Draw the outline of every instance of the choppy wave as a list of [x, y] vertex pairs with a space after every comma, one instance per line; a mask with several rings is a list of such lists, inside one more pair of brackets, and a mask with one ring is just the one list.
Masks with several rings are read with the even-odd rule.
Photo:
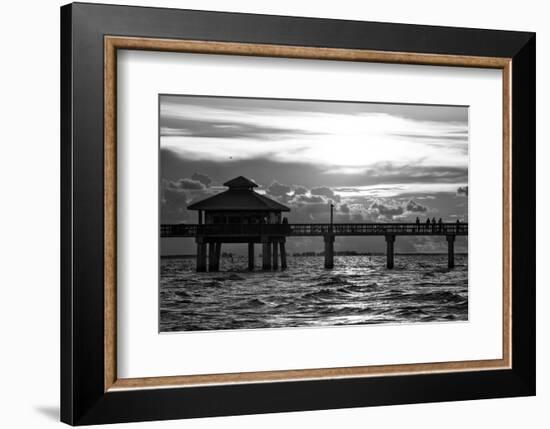
[[467, 256], [456, 256], [456, 269], [450, 270], [445, 269], [446, 255], [401, 255], [397, 257], [396, 270], [386, 271], [384, 256], [364, 256], [336, 257], [334, 270], [324, 270], [322, 257], [301, 257], [289, 258], [287, 271], [281, 272], [246, 271], [247, 263], [245, 258], [222, 259], [220, 272], [213, 273], [195, 273], [193, 259], [165, 259], [161, 264], [160, 305], [160, 332], [177, 331], [241, 329], [395, 323], [468, 321], [468, 301]]

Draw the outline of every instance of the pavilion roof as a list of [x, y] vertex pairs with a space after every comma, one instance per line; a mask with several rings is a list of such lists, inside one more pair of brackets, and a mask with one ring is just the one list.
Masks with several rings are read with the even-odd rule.
[[274, 200], [254, 191], [252, 187], [258, 187], [255, 183], [244, 177], [240, 176], [223, 184], [230, 189], [220, 193], [191, 204], [187, 208], [191, 210], [224, 211], [225, 210], [236, 211], [291, 211], [288, 207]]

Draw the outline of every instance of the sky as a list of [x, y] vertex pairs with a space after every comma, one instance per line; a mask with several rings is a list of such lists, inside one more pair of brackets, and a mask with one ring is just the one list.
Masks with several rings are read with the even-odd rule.
[[[447, 106], [246, 98], [161, 95], [159, 126], [160, 139], [161, 223], [197, 223], [197, 213], [186, 209], [187, 205], [226, 189], [221, 184], [241, 174], [259, 184], [257, 191], [286, 205], [291, 209], [286, 215], [290, 223], [329, 222], [331, 202], [335, 205], [334, 222], [413, 222], [417, 216], [423, 221], [428, 217], [450, 222], [468, 220], [468, 108], [464, 106]], [[424, 237], [399, 237], [395, 245], [398, 252], [436, 252], [445, 250], [444, 239]], [[384, 251], [383, 239], [348, 237], [338, 237], [335, 250]], [[193, 241], [188, 239], [161, 239], [161, 254], [194, 253]], [[321, 250], [322, 240], [306, 238], [288, 240], [289, 251]], [[466, 238], [457, 241], [456, 251], [467, 250]]]

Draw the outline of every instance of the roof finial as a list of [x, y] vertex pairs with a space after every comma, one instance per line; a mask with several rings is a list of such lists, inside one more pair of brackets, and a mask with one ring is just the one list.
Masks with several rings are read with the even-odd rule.
[[242, 176], [238, 176], [240, 177], [235, 178], [224, 183], [223, 185], [228, 187], [231, 189], [245, 189], [252, 190], [252, 188], [257, 187], [258, 187], [258, 185], [252, 181]]

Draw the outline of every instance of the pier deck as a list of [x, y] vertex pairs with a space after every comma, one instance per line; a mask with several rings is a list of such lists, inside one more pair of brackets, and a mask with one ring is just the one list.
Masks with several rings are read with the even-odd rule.
[[332, 224], [326, 223], [314, 223], [310, 224], [165, 224], [161, 225], [161, 237], [195, 237], [199, 235], [210, 236], [223, 236], [246, 237], [268, 235], [278, 235], [294, 237], [307, 236], [323, 236], [327, 234], [332, 234], [336, 236], [384, 236], [388, 234], [399, 235], [434, 235], [438, 236], [455, 235], [468, 235], [468, 223], [417, 224], [413, 223], [336, 223]]

